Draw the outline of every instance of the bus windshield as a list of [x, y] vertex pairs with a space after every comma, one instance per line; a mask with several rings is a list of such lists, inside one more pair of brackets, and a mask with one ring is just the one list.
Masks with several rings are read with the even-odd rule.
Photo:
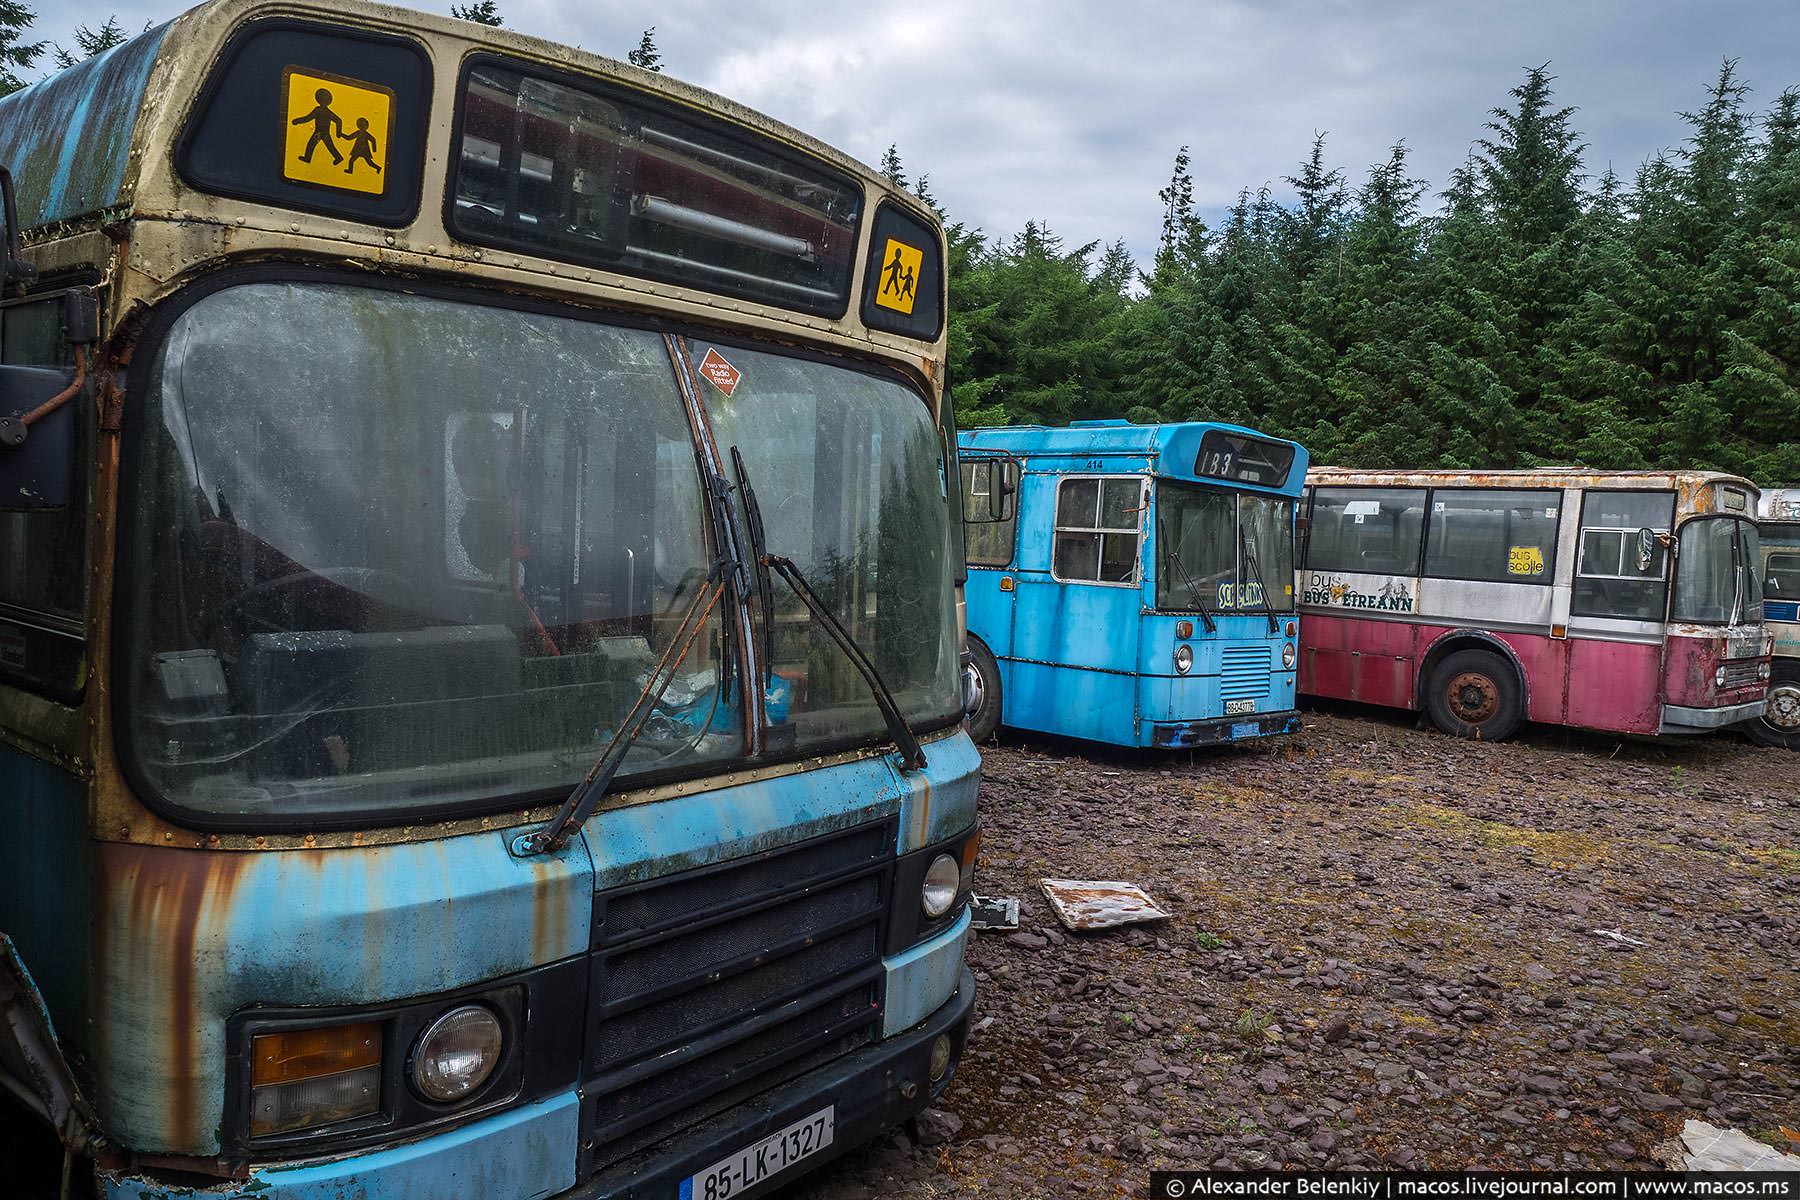
[[1293, 500], [1238, 492], [1168, 480], [1157, 481], [1157, 609], [1167, 611], [1261, 611], [1265, 605], [1274, 612], [1292, 611], [1294, 604]]
[[[144, 781], [177, 806], [220, 814], [349, 813], [559, 797], [581, 777], [633, 703], [713, 561], [692, 436], [665, 337], [651, 331], [391, 290], [308, 282], [250, 283], [209, 294], [176, 317], [161, 345], [146, 394], [145, 432], [137, 469], [127, 737]], [[841, 502], [827, 521], [804, 494], [811, 553], [816, 582], [828, 575], [846, 621], [911, 630], [884, 668], [909, 720], [924, 725], [955, 709], [949, 541], [934, 430], [926, 406], [906, 387], [821, 362], [786, 379], [785, 405], [821, 409], [818, 421], [760, 423], [745, 441], [772, 528], [792, 529], [775, 462]], [[622, 783], [711, 769], [744, 756], [746, 741], [729, 614], [717, 608], [618, 774]], [[768, 716], [795, 729], [779, 750], [881, 736], [882, 722], [859, 687], [832, 685], [837, 664], [815, 647], [790, 656]], [[751, 353], [732, 350], [732, 370], [750, 378]]]
[[1681, 622], [1722, 625], [1762, 620], [1761, 549], [1756, 526], [1751, 521], [1729, 517], [1704, 517], [1690, 521], [1681, 528], [1676, 586], [1670, 619]]

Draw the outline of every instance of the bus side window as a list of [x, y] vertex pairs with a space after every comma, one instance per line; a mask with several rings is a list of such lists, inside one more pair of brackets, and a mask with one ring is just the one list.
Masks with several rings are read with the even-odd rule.
[[[89, 462], [92, 405], [77, 400], [78, 416], [75, 426], [76, 476], [67, 507], [24, 512], [0, 512], [0, 604], [36, 618], [29, 628], [0, 617], [0, 677], [69, 699], [80, 691], [85, 679], [85, 615], [86, 611]], [[0, 305], [0, 360], [11, 365], [67, 367], [73, 358], [62, 336], [62, 294]]]
[[1553, 580], [1561, 510], [1561, 492], [1488, 489], [1433, 490], [1425, 572], [1432, 577], [1485, 582], [1549, 584]]
[[967, 564], [974, 566], [1004, 567], [1012, 561], [1016, 523], [1020, 465], [1012, 459], [978, 458], [964, 460], [960, 465]]
[[1316, 571], [1399, 575], [1418, 574], [1420, 538], [1426, 495], [1422, 489], [1316, 488], [1308, 541], [1307, 569]]
[[1642, 566], [1639, 550], [1641, 528], [1663, 535], [1670, 530], [1674, 512], [1675, 494], [1667, 491], [1592, 491], [1584, 494], [1576, 574], [1571, 603], [1572, 614], [1629, 619], [1661, 620], [1665, 614], [1667, 597], [1668, 548], [1659, 538], [1654, 542], [1649, 563]]
[[1060, 581], [1114, 583], [1132, 583], [1137, 575], [1139, 521], [1142, 509], [1143, 481], [1137, 476], [1070, 478], [1059, 481], [1055, 521], [1055, 539], [1052, 577]]

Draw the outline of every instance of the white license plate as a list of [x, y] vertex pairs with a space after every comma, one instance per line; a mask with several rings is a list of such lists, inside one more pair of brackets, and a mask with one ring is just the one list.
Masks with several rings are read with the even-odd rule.
[[834, 1106], [828, 1106], [720, 1160], [682, 1182], [678, 1192], [678, 1200], [726, 1200], [740, 1195], [763, 1181], [830, 1146], [834, 1136]]
[[1251, 699], [1243, 699], [1239, 700], [1229, 700], [1225, 702], [1225, 715], [1236, 715], [1252, 713], [1256, 711], [1255, 701]]

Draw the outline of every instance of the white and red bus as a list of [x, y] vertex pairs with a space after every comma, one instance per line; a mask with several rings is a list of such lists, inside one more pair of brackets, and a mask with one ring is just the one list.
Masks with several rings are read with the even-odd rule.
[[1372, 472], [1320, 467], [1308, 475], [1305, 545], [1299, 579], [1302, 642], [1298, 689], [1303, 694], [1424, 710], [1445, 733], [1492, 740], [1508, 737], [1526, 720], [1623, 733], [1702, 733], [1763, 715], [1772, 659], [1764, 624], [1756, 486], [1737, 476], [1696, 472], [1596, 472], [1581, 470]]
[[1772, 677], [1766, 714], [1743, 725], [1743, 730], [1754, 742], [1800, 751], [1800, 489], [1765, 489], [1759, 509], [1765, 603], [1764, 618], [1773, 643]]

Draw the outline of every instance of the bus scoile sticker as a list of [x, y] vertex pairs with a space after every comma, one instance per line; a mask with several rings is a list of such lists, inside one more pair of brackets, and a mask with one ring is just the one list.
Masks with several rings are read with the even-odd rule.
[[380, 85], [289, 67], [284, 76], [284, 115], [282, 175], [289, 180], [341, 190], [379, 196], [384, 190], [394, 107], [392, 90]]
[[894, 238], [888, 238], [883, 252], [879, 286], [875, 298], [876, 304], [907, 315], [913, 314], [917, 298], [917, 291], [923, 263], [923, 251]]

